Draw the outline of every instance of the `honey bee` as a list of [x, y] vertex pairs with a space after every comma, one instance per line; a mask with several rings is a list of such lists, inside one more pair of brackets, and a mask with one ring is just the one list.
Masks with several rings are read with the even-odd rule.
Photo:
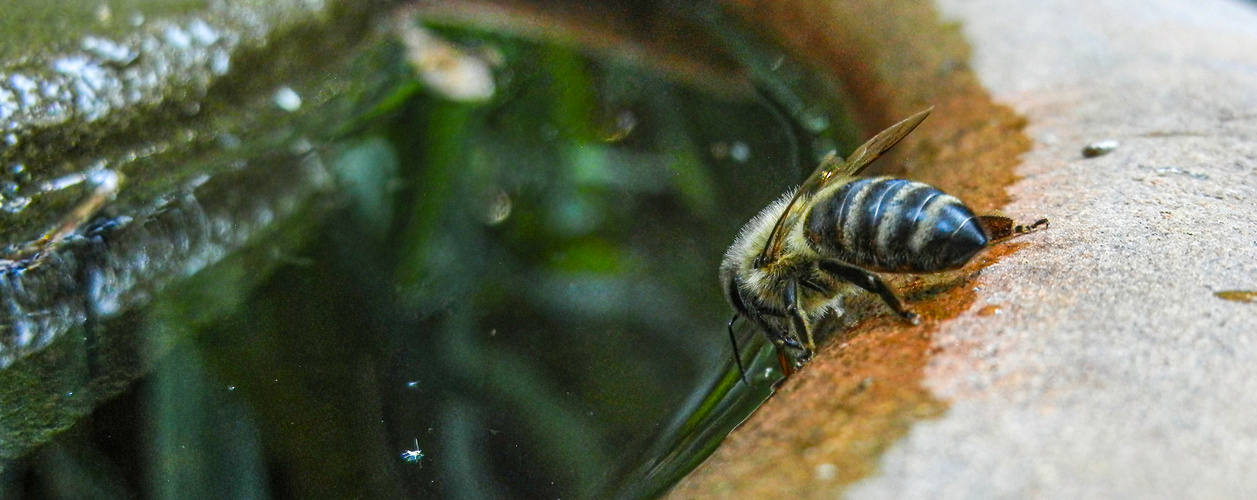
[[728, 326], [736, 361], [745, 378], [732, 327], [740, 316], [758, 325], [777, 348], [778, 357], [787, 376], [811, 359], [815, 349], [813, 328], [817, 321], [832, 311], [841, 311], [843, 297], [864, 290], [878, 295], [898, 316], [916, 325], [919, 317], [904, 306], [896, 291], [875, 273], [930, 273], [961, 268], [990, 243], [1047, 224], [1046, 218], [1028, 226], [1017, 225], [1009, 218], [990, 215], [978, 216], [958, 199], [924, 183], [889, 177], [856, 178], [857, 174], [917, 127], [933, 111], [930, 107], [886, 129], [855, 150], [845, 161], [831, 152], [796, 190], [784, 194], [747, 223], [726, 253], [720, 268], [720, 279], [726, 298], [736, 311]]

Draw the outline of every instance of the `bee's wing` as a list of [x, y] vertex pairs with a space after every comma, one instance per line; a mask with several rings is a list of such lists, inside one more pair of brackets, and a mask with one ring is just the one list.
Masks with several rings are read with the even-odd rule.
[[857, 174], [896, 144], [919, 125], [932, 112], [933, 106], [907, 118], [884, 130], [860, 146], [844, 161], [832, 152], [823, 159], [818, 167], [801, 185], [783, 213], [778, 219], [763, 250], [754, 263], [759, 267], [775, 260], [780, 253], [785, 237], [791, 227], [797, 222], [805, 208], [801, 200], [808, 199], [821, 190], [835, 179], [846, 178]]

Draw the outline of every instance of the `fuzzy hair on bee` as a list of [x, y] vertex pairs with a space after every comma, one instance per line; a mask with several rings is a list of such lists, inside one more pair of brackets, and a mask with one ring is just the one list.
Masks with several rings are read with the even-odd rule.
[[[768, 243], [772, 228], [781, 217], [794, 197], [795, 191], [791, 190], [770, 204], [745, 225], [724, 256], [720, 270], [720, 276], [726, 299], [733, 304], [738, 316], [749, 317], [765, 331], [780, 351], [792, 360], [805, 362], [811, 356], [799, 336], [782, 334], [791, 330], [790, 318], [786, 311], [790, 307], [786, 300], [787, 271], [821, 259], [804, 238], [802, 225], [795, 225], [785, 237], [782, 259], [778, 266], [758, 267], [754, 265], [755, 256]], [[849, 283], [841, 290], [836, 290], [832, 298], [821, 294], [804, 294], [800, 297], [795, 293], [800, 302], [795, 305], [805, 324], [813, 324], [830, 311], [840, 310], [843, 293], [855, 287]], [[745, 289], [755, 293], [743, 293]]]
[[889, 177], [860, 178], [855, 175], [917, 127], [933, 109], [929, 108], [890, 127], [856, 149], [845, 162], [832, 152], [806, 181], [767, 206], [744, 226], [726, 253], [719, 270], [723, 293], [736, 312], [728, 325], [737, 365], [746, 378], [731, 325], [741, 316], [755, 323], [776, 347], [784, 371], [788, 375], [809, 361], [815, 350], [813, 327], [824, 315], [842, 311], [844, 298], [863, 291], [877, 294], [888, 307], [905, 320], [915, 324], [918, 317], [904, 306], [895, 291], [875, 273], [931, 273], [960, 268], [991, 243], [1047, 224], [1046, 218], [1028, 226], [1016, 225], [1011, 219], [990, 215], [978, 216], [958, 199], [924, 183]]

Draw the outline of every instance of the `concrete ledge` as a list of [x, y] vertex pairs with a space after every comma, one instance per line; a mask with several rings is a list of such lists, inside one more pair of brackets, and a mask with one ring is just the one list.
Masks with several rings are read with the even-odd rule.
[[[1257, 5], [1228, 0], [1129, 2], [1007, 2], [942, 0], [942, 15], [960, 22], [974, 48], [972, 65], [986, 89], [1028, 118], [1027, 134], [1037, 141], [1017, 172], [1025, 178], [1010, 189], [1009, 213], [1051, 216], [1053, 229], [1035, 237], [1035, 243], [987, 270], [975, 310], [943, 326], [933, 340], [941, 350], [926, 370], [926, 385], [953, 405], [945, 417], [919, 425], [883, 458], [881, 472], [852, 491], [855, 498], [1119, 498], [1241, 498], [1257, 491], [1257, 477], [1250, 474], [1257, 455], [1257, 304], [1223, 300], [1214, 291], [1257, 288], [1257, 55]], [[1100, 139], [1117, 139], [1121, 147], [1106, 156], [1084, 160], [1079, 149]], [[988, 303], [1002, 313], [985, 317], [975, 313]]]
[[[1257, 491], [1257, 477], [1247, 473], [1257, 454], [1257, 304], [1242, 301], [1251, 294], [1215, 292], [1257, 290], [1257, 36], [1257, 6], [1235, 0], [1044, 2], [940, 1], [943, 22], [956, 22], [973, 51], [969, 63], [980, 87], [1025, 118], [1025, 133], [1034, 142], [1017, 167], [1005, 212], [1018, 218], [1050, 217], [1052, 228], [1023, 239], [1025, 246], [983, 270], [967, 287], [975, 292], [958, 316], [906, 335], [901, 327], [875, 324], [825, 351], [673, 493], [677, 497], [830, 497], [843, 492], [857, 498], [1239, 498]], [[928, 71], [894, 70], [894, 62], [915, 56], [886, 56], [879, 46], [916, 54], [906, 39], [936, 36], [914, 16], [916, 1], [879, 5], [799, 1], [779, 8], [806, 22], [763, 24], [787, 37], [846, 47], [876, 82], [845, 81], [854, 89], [900, 85], [909, 95], [869, 92], [861, 116], [872, 117], [923, 96], [946, 101], [956, 90], [911, 90], [912, 86], [937, 85]], [[910, 365], [903, 353], [919, 336], [928, 354], [919, 375], [926, 397], [897, 397], [884, 386], [912, 380], [885, 367]], [[1113, 138], [1121, 145], [1106, 156], [1084, 159], [1084, 145]], [[961, 147], [970, 140], [962, 133], [922, 138], [940, 148]], [[815, 27], [831, 17], [852, 31], [826, 38]], [[921, 145], [908, 155], [934, 150]], [[892, 424], [864, 425], [879, 418]]]

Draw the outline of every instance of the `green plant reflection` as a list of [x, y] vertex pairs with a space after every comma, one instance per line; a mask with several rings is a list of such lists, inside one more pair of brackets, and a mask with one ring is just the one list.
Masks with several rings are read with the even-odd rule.
[[[110, 322], [108, 328], [136, 328], [155, 344], [147, 352], [158, 361], [151, 376], [42, 451], [34, 460], [60, 464], [54, 451], [76, 441], [112, 461], [150, 470], [82, 484], [113, 484], [114, 493], [141, 490], [163, 499], [191, 491], [254, 492], [281, 498], [425, 497], [429, 498], [653, 497], [698, 463], [769, 394], [775, 361], [758, 334], [740, 324], [753, 384], [741, 384], [724, 331], [730, 313], [715, 280], [719, 259], [741, 225], [810, 168], [812, 153], [778, 106], [752, 92], [715, 96], [621, 63], [591, 59], [574, 50], [446, 27], [440, 33], [491, 67], [496, 86], [491, 98], [454, 102], [418, 80], [400, 86], [347, 129], [346, 138], [319, 151], [337, 182], [329, 203], [316, 203], [303, 222], [194, 276], [144, 310]], [[104, 450], [128, 435], [140, 445], [139, 460]], [[144, 417], [120, 427], [115, 417], [139, 407]], [[387, 49], [400, 60], [401, 45]]]

